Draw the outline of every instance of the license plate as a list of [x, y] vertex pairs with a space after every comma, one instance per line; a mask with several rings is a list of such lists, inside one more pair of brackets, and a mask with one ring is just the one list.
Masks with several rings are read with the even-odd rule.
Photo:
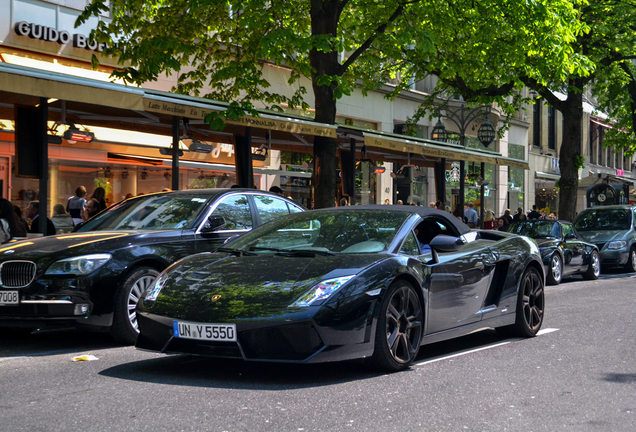
[[174, 337], [181, 338], [212, 341], [237, 341], [236, 326], [235, 324], [210, 324], [174, 321], [173, 326]]
[[19, 305], [19, 295], [18, 291], [0, 291], [0, 306], [13, 305]]

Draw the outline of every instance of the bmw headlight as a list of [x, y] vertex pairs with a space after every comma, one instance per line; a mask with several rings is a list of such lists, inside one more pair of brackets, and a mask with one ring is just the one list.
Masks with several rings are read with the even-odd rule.
[[609, 242], [607, 246], [607, 249], [619, 249], [623, 248], [627, 245], [626, 241], [611, 241], [613, 242]]
[[47, 275], [76, 275], [81, 276], [90, 274], [101, 267], [111, 258], [111, 254], [94, 254], [63, 259], [52, 264], [45, 273]]
[[325, 300], [352, 278], [354, 275], [325, 280], [315, 285], [301, 296], [292, 306], [308, 307], [315, 302]]

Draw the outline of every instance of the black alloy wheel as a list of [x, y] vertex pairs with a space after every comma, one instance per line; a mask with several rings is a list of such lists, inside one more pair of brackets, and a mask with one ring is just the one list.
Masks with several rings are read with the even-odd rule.
[[545, 298], [545, 293], [543, 280], [538, 270], [533, 267], [528, 267], [524, 273], [520, 283], [517, 300], [517, 304], [515, 324], [509, 326], [497, 328], [497, 332], [505, 336], [526, 337], [534, 337], [540, 329], [544, 318]]
[[561, 282], [563, 270], [563, 262], [559, 254], [555, 252], [552, 256], [550, 260], [550, 265], [548, 270], [547, 281], [547, 285], [557, 285]]
[[136, 306], [138, 301], [146, 290], [150, 289], [159, 272], [155, 269], [151, 267], [137, 267], [130, 272], [120, 286], [117, 292], [114, 309], [113, 323], [110, 330], [110, 335], [118, 342], [128, 345], [135, 344], [139, 333], [136, 315]]
[[408, 368], [417, 356], [422, 336], [423, 322], [423, 308], [419, 297], [412, 285], [405, 281], [398, 280], [390, 286], [381, 304], [375, 337], [375, 348], [374, 353], [370, 360], [373, 365], [380, 369], [390, 371], [398, 371]]

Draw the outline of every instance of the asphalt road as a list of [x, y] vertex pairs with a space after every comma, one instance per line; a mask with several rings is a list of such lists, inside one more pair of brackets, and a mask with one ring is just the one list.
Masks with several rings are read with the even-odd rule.
[[[359, 362], [306, 366], [219, 361], [191, 356], [165, 356], [114, 345], [106, 335], [66, 330], [33, 333], [26, 341], [0, 341], [0, 431], [124, 431], [128, 430], [179, 431], [580, 431], [636, 431], [636, 377], [635, 340], [636, 280], [632, 275], [611, 274], [591, 283], [576, 278], [546, 289], [546, 316], [540, 336], [524, 340], [501, 339], [490, 329], [457, 340], [423, 347], [417, 363], [410, 370], [387, 375], [373, 372]], [[92, 354], [99, 360], [71, 362], [72, 356]]]

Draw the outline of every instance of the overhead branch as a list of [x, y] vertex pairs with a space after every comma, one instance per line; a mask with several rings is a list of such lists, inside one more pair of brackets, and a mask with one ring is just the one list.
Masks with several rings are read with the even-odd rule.
[[525, 77], [520, 77], [521, 81], [529, 88], [535, 91], [542, 97], [552, 106], [563, 113], [567, 108], [566, 103], [558, 98], [550, 89], [542, 85], [535, 79], [530, 77], [524, 76]]
[[346, 62], [341, 65], [340, 70], [340, 74], [344, 74], [348, 68], [350, 66], [365, 52], [378, 37], [380, 35], [384, 33], [390, 24], [403, 14], [406, 6], [410, 4], [418, 3], [421, 0], [411, 0], [400, 4], [391, 16], [383, 23], [376, 28], [372, 35], [357, 48], [349, 57]]
[[456, 75], [455, 77], [450, 79], [446, 78], [440, 78], [441, 81], [450, 86], [453, 87], [459, 91], [465, 99], [469, 100], [478, 97], [483, 96], [490, 97], [505, 96], [514, 88], [515, 82], [511, 81], [500, 85], [492, 85], [478, 89], [474, 89], [467, 85], [464, 79], [460, 76]]

